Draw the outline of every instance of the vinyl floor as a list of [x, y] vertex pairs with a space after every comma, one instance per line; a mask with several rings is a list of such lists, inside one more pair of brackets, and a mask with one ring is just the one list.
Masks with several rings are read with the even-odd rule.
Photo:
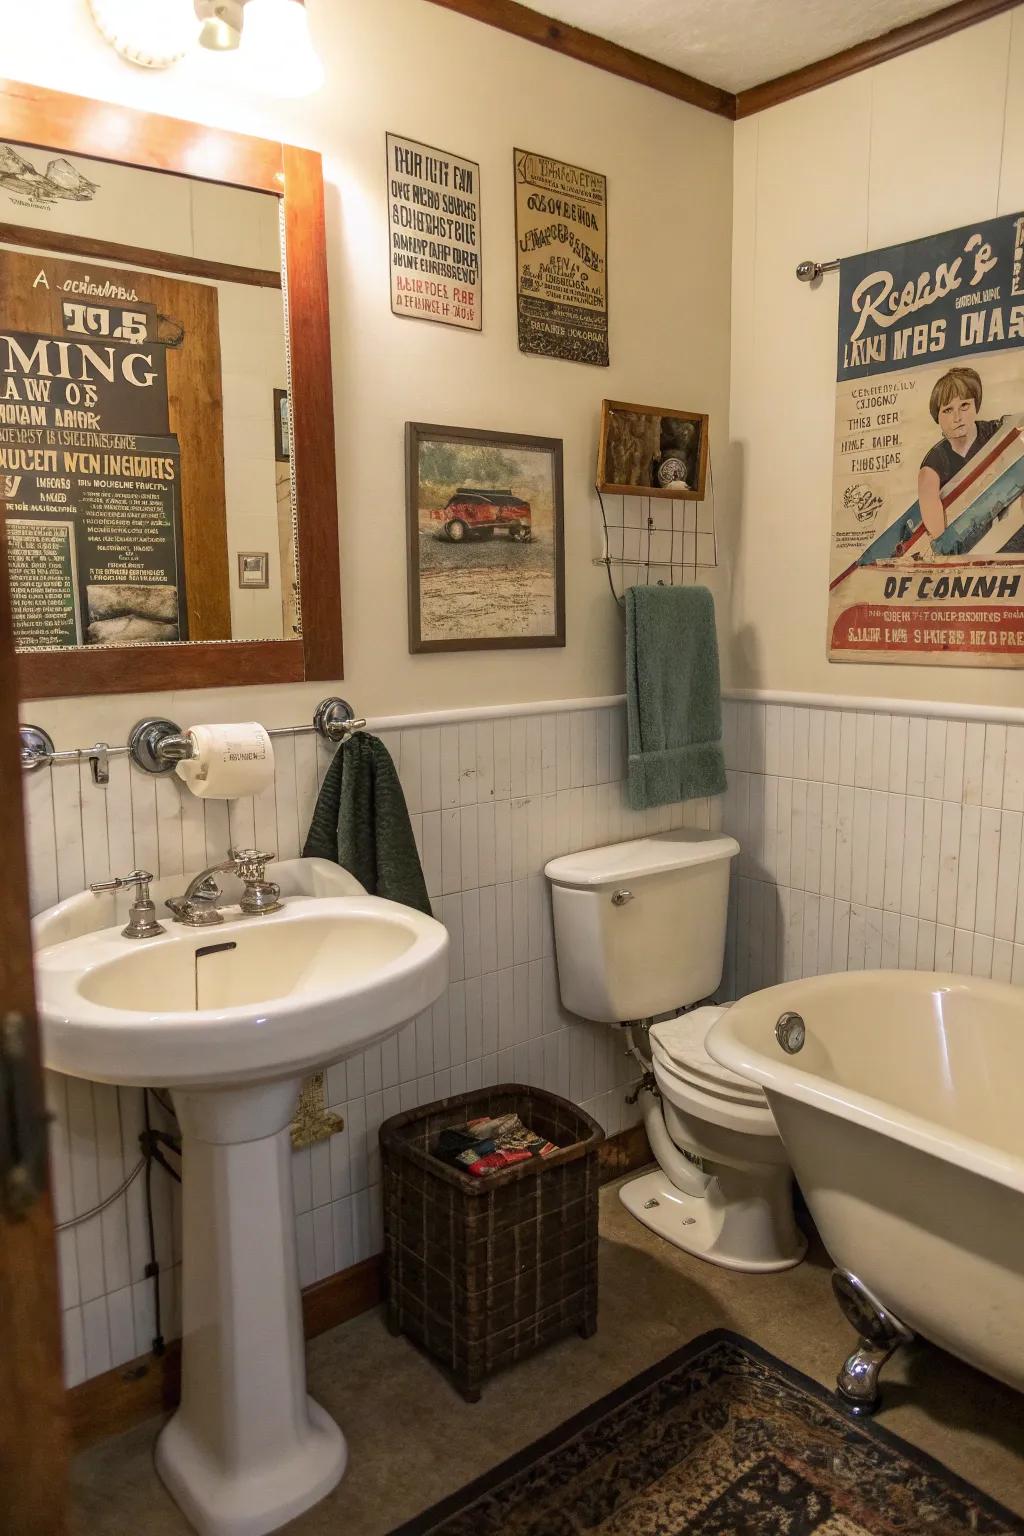
[[[436, 1368], [407, 1341], [388, 1335], [380, 1308], [311, 1341], [308, 1352], [310, 1392], [336, 1417], [348, 1439], [351, 1464], [334, 1493], [286, 1528], [292, 1536], [382, 1536], [697, 1335], [713, 1327], [730, 1327], [819, 1381], [830, 1384], [853, 1339], [832, 1298], [827, 1256], [817, 1247], [797, 1269], [771, 1276], [743, 1276], [692, 1259], [650, 1233], [621, 1208], [614, 1183], [602, 1190], [601, 1293], [598, 1335], [587, 1341], [571, 1337], [489, 1382], [478, 1405], [466, 1405]], [[884, 1373], [885, 1403], [879, 1421], [1024, 1517], [1024, 1397], [926, 1344], [917, 1344], [892, 1360]], [[73, 1536], [189, 1536], [189, 1529], [152, 1470], [152, 1448], [161, 1420], [154, 1419], [81, 1454], [73, 1464]]]

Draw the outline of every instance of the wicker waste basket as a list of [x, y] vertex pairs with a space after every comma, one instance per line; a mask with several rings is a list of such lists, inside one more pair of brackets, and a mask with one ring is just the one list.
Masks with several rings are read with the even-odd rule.
[[[381, 1127], [385, 1242], [388, 1285], [388, 1326], [393, 1333], [404, 1333], [450, 1370], [465, 1400], [478, 1401], [482, 1382], [495, 1371], [574, 1329], [586, 1338], [597, 1330], [598, 1150], [605, 1134], [594, 1118], [562, 1098], [533, 1087], [505, 1084], [448, 1098], [389, 1118]], [[431, 1154], [441, 1130], [474, 1118], [515, 1112], [528, 1127], [563, 1149], [548, 1158], [535, 1159], [480, 1178], [457, 1170]]]

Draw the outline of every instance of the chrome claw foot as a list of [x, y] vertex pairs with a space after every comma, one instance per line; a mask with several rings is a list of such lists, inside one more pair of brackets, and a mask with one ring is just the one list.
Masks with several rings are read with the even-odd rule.
[[867, 1417], [873, 1415], [880, 1405], [881, 1398], [878, 1386], [878, 1379], [881, 1369], [895, 1349], [896, 1345], [887, 1350], [876, 1350], [866, 1347], [862, 1339], [860, 1346], [847, 1358], [837, 1377], [837, 1395], [844, 1409], [853, 1417]]
[[853, 1274], [836, 1269], [832, 1276], [833, 1292], [843, 1313], [860, 1335], [858, 1346], [846, 1360], [837, 1378], [837, 1395], [843, 1407], [854, 1417], [871, 1416], [880, 1406], [879, 1377], [882, 1368], [898, 1347], [913, 1340], [913, 1333], [880, 1303]]

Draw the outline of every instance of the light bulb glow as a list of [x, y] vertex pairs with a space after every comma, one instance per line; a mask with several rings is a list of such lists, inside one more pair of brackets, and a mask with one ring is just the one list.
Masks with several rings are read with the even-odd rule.
[[126, 60], [143, 67], [159, 69], [168, 67], [182, 58], [196, 42], [200, 26], [193, 0], [89, 0], [90, 9], [97, 28], [108, 43]]
[[246, 74], [252, 86], [267, 93], [282, 96], [304, 96], [316, 91], [323, 83], [323, 68], [311, 42], [305, 8], [301, 0], [248, 0], [245, 5], [241, 52]]

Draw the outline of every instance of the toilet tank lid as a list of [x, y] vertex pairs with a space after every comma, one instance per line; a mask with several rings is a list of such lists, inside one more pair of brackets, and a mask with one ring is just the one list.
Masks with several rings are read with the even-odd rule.
[[740, 851], [738, 842], [730, 836], [692, 828], [682, 828], [671, 831], [563, 856], [550, 861], [545, 868], [546, 875], [554, 884], [584, 887], [603, 885], [735, 857]]

